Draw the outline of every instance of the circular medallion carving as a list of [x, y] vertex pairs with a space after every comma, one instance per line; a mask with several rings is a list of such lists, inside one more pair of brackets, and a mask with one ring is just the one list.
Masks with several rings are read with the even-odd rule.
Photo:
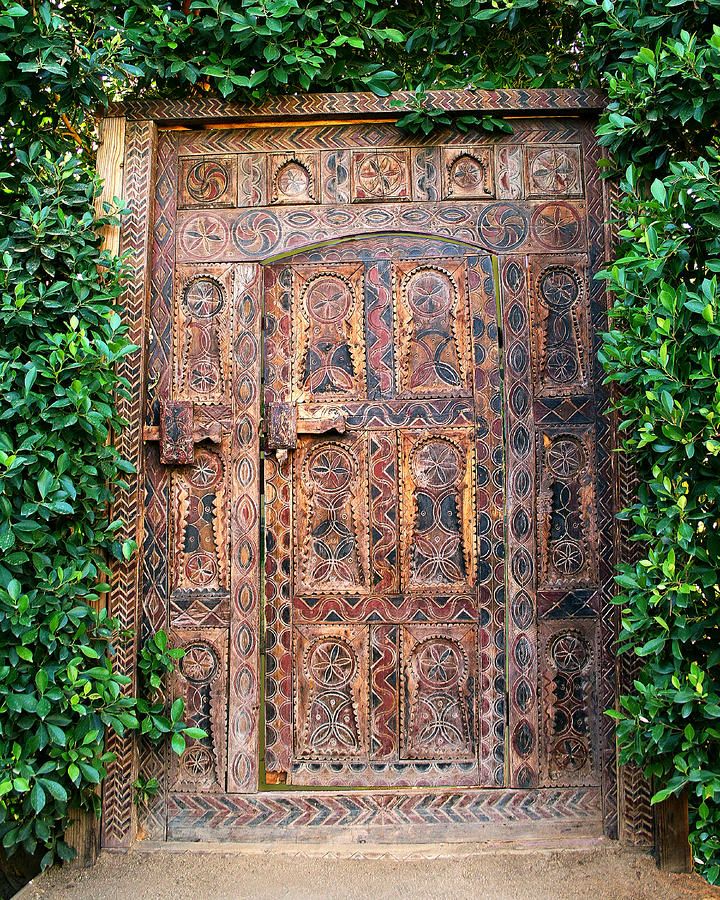
[[520, 246], [526, 239], [528, 231], [528, 222], [526, 213], [520, 208], [510, 203], [496, 203], [485, 207], [479, 216], [478, 227], [481, 238], [486, 245], [492, 249], [510, 250]]
[[299, 163], [295, 161], [289, 161], [280, 167], [277, 173], [276, 182], [278, 192], [289, 198], [296, 198], [309, 196], [310, 190], [310, 177], [308, 171]]
[[220, 312], [224, 304], [224, 297], [221, 285], [214, 279], [206, 276], [202, 276], [191, 281], [185, 286], [183, 298], [186, 309], [192, 315], [198, 318], [211, 318]]
[[552, 639], [548, 651], [551, 663], [561, 672], [571, 673], [580, 671], [587, 665], [591, 654], [590, 648], [584, 636], [577, 631], [567, 631], [557, 635]]
[[196, 744], [187, 749], [183, 754], [181, 763], [182, 767], [189, 776], [196, 779], [201, 777], [206, 776], [212, 772], [214, 764], [212, 753], [205, 747], [199, 744]]
[[540, 275], [539, 286], [540, 293], [549, 308], [557, 312], [563, 312], [572, 307], [577, 301], [580, 294], [581, 286], [580, 277], [573, 268], [562, 266], [555, 266], [547, 269]]
[[538, 153], [533, 160], [531, 166], [531, 175], [536, 190], [540, 193], [565, 193], [577, 183], [577, 168], [574, 162], [564, 150], [557, 148], [549, 148]]
[[397, 158], [389, 154], [379, 153], [362, 159], [357, 171], [359, 186], [368, 196], [380, 198], [395, 194], [402, 184], [403, 174], [401, 165]]
[[347, 684], [351, 681], [356, 671], [357, 663], [355, 655], [346, 643], [338, 639], [327, 639], [319, 642], [312, 646], [308, 652], [306, 668], [309, 676], [326, 688], [338, 688]]
[[180, 673], [190, 682], [194, 684], [201, 684], [209, 682], [214, 678], [218, 670], [218, 660], [214, 650], [208, 645], [201, 643], [193, 643], [187, 647], [184, 655], [179, 664]]
[[543, 204], [534, 211], [531, 222], [533, 235], [541, 246], [550, 250], [561, 250], [573, 246], [579, 237], [581, 230], [580, 215], [574, 207], [566, 203], [557, 202]]
[[454, 290], [449, 278], [443, 272], [432, 270], [422, 270], [411, 275], [406, 284], [406, 291], [409, 305], [415, 314], [422, 318], [432, 318], [447, 312], [453, 304]]
[[580, 442], [572, 437], [559, 437], [552, 442], [547, 452], [547, 463], [552, 472], [561, 478], [569, 478], [575, 475], [585, 464], [585, 452]]
[[464, 193], [487, 193], [485, 185], [487, 172], [487, 168], [481, 161], [469, 154], [463, 154], [453, 161], [449, 170], [450, 180]]
[[579, 364], [576, 356], [571, 350], [560, 348], [548, 353], [546, 364], [546, 370], [549, 377], [554, 381], [558, 383], [566, 383], [574, 381], [577, 377], [579, 372]]
[[193, 364], [188, 377], [190, 387], [195, 391], [202, 394], [209, 394], [219, 385], [219, 374], [216, 362], [211, 359], [206, 358], [197, 360]]
[[325, 491], [333, 493], [347, 488], [350, 483], [353, 472], [353, 464], [348, 454], [339, 447], [327, 446], [315, 452], [310, 458], [308, 465], [308, 472], [309, 478]]
[[187, 190], [193, 199], [199, 202], [208, 203], [219, 200], [227, 189], [229, 180], [227, 171], [223, 165], [214, 160], [203, 160], [194, 165], [188, 173], [186, 181]]
[[457, 448], [445, 441], [431, 441], [424, 444], [412, 454], [412, 470], [418, 484], [424, 487], [440, 488], [456, 483], [461, 473], [461, 462]]
[[281, 235], [281, 224], [275, 215], [265, 210], [249, 210], [244, 213], [240, 214], [233, 225], [232, 232], [233, 241], [240, 251], [247, 256], [257, 256], [269, 253], [278, 245]]
[[305, 302], [308, 313], [314, 320], [324, 323], [333, 323], [345, 320], [353, 304], [353, 299], [350, 287], [343, 279], [333, 275], [321, 275], [311, 281], [305, 291]]
[[199, 587], [205, 586], [211, 583], [217, 577], [217, 563], [214, 557], [209, 553], [202, 551], [197, 551], [189, 556], [185, 565], [185, 572], [188, 579], [191, 583]]
[[459, 683], [464, 678], [467, 668], [467, 664], [464, 653], [458, 644], [450, 639], [438, 638], [431, 638], [421, 643], [415, 650], [415, 663], [418, 676], [425, 684], [437, 688]]
[[560, 540], [552, 547], [552, 562], [555, 569], [560, 573], [567, 576], [577, 574], [581, 569], [584, 562], [584, 555], [579, 544], [571, 540]]
[[207, 488], [213, 486], [218, 483], [222, 474], [222, 465], [218, 456], [204, 451], [197, 454], [194, 466], [190, 475], [190, 482], [195, 486], [201, 488]]
[[579, 771], [586, 765], [588, 758], [588, 752], [584, 743], [579, 739], [572, 737], [566, 737], [557, 742], [554, 746], [551, 753], [555, 769], [557, 770], [574, 771]]

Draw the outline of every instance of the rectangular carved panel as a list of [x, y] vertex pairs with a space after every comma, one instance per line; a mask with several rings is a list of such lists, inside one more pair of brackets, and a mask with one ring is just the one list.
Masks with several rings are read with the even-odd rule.
[[177, 266], [175, 283], [174, 348], [175, 374], [173, 388], [176, 397], [202, 403], [220, 403], [229, 401], [229, 360], [233, 302], [233, 272], [230, 266], [207, 265]]
[[350, 150], [339, 148], [332, 151], [321, 153], [321, 159], [323, 202], [330, 203], [350, 203]]
[[443, 148], [443, 199], [455, 198], [482, 199], [494, 196], [493, 147], [463, 147]]
[[237, 190], [237, 156], [212, 156], [200, 157], [180, 157], [178, 196], [178, 208], [203, 208], [232, 207], [236, 206]]
[[317, 203], [320, 199], [319, 168], [319, 155], [315, 153], [286, 153], [284, 154], [269, 154], [268, 159], [268, 183], [270, 187], [270, 204], [298, 204]]
[[299, 266], [294, 269], [294, 353], [293, 374], [294, 396], [298, 401], [315, 400], [341, 400], [367, 397], [365, 357], [363, 286], [363, 266], [351, 265]]
[[540, 477], [538, 508], [538, 541], [540, 566], [539, 585], [542, 589], [578, 588], [597, 584], [597, 530], [595, 512], [595, 485], [596, 475], [594, 461], [595, 448], [592, 431], [588, 429], [540, 429], [538, 436], [538, 450]]
[[395, 625], [375, 625], [370, 627], [371, 643], [370, 671], [371, 675], [370, 696], [371, 742], [371, 755], [373, 760], [398, 759], [398, 741], [399, 735], [398, 708], [399, 628]]
[[543, 624], [540, 629], [540, 652], [543, 663], [542, 686], [543, 711], [542, 774], [543, 785], [592, 785], [598, 782], [597, 698], [596, 677], [597, 643], [595, 622], [586, 620], [567, 620]]
[[265, 155], [258, 153], [239, 154], [238, 161], [238, 207], [250, 207], [262, 205], [266, 195], [266, 184]]
[[339, 592], [368, 593], [370, 584], [367, 488], [367, 449], [364, 435], [338, 439], [305, 438], [299, 441], [295, 459], [296, 526], [297, 530], [296, 591], [301, 594]]
[[370, 575], [373, 591], [390, 592], [398, 589], [398, 540], [399, 536], [398, 493], [398, 457], [396, 433], [379, 431], [369, 434], [369, 492], [370, 514]]
[[578, 197], [584, 194], [580, 147], [556, 145], [550, 147], [540, 144], [526, 148], [526, 174], [529, 197]]
[[475, 626], [423, 625], [401, 627], [401, 660], [402, 754], [405, 759], [450, 760], [475, 761], [476, 732], [477, 635]]
[[475, 500], [473, 488], [474, 468], [474, 444], [471, 430], [448, 430], [408, 432], [401, 435], [402, 492], [401, 496], [402, 586], [405, 591], [469, 591], [476, 585], [476, 543]]
[[294, 639], [295, 683], [295, 754], [298, 759], [366, 759], [368, 754], [368, 628], [364, 626], [321, 625], [296, 627]]
[[356, 150], [352, 152], [352, 175], [353, 201], [370, 202], [381, 202], [389, 200], [411, 200], [410, 175], [410, 162], [409, 149], [399, 150]]
[[227, 696], [227, 633], [226, 629], [206, 628], [201, 630], [174, 630], [171, 635], [172, 645], [186, 650], [178, 665], [173, 681], [173, 698], [181, 697], [185, 704], [184, 720], [190, 726], [200, 728], [207, 733], [205, 738], [189, 739], [186, 749], [180, 757], [172, 754], [171, 790], [214, 791], [225, 791]]
[[203, 446], [196, 448], [192, 464], [173, 473], [172, 506], [175, 518], [174, 539], [174, 562], [171, 580], [172, 589], [195, 591], [215, 591], [226, 589], [228, 585], [227, 518], [227, 483], [226, 466], [222, 452]]
[[400, 396], [411, 397], [427, 397], [460, 396], [471, 393], [471, 375], [469, 361], [470, 334], [468, 302], [464, 261], [444, 260], [402, 262], [395, 265], [395, 306], [396, 310], [397, 374]]
[[523, 174], [524, 162], [523, 147], [516, 145], [498, 145], [495, 149], [495, 164], [496, 194], [498, 198], [515, 200], [524, 197], [524, 185]]
[[533, 316], [534, 331], [533, 358], [537, 395], [553, 397], [586, 393], [590, 383], [590, 354], [586, 262], [585, 257], [569, 257], [561, 261], [545, 257], [534, 257], [531, 266], [531, 282], [534, 295]]

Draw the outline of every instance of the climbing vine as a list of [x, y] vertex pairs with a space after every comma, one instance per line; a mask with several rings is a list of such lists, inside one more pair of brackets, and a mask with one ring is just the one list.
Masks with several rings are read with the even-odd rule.
[[[388, 3], [377, 0], [171, 0], [162, 4], [138, 0], [120, 6], [101, 0], [0, 0], [0, 316], [4, 337], [0, 351], [0, 831], [4, 850], [44, 848], [45, 862], [72, 855], [62, 836], [73, 807], [94, 802], [107, 760], [103, 735], [105, 728], [181, 731], [179, 715], [123, 695], [124, 679], [113, 670], [112, 648], [117, 626], [99, 610], [108, 581], [107, 559], [131, 555], [107, 510], [128, 469], [107, 438], [120, 427], [114, 397], [130, 388], [115, 376], [115, 364], [129, 349], [122, 313], [123, 262], [101, 251], [98, 228], [122, 213], [119, 207], [95, 214], [95, 116], [109, 101], [132, 95], [207, 93], [254, 101], [272, 93], [327, 90], [416, 91], [416, 105], [400, 124], [425, 133], [447, 122], [447, 114], [428, 107], [426, 91], [440, 87], [537, 87], [603, 84], [610, 98], [598, 132], [613, 161], [606, 171], [621, 173], [617, 257], [604, 275], [616, 301], [602, 358], [616, 386], [621, 435], [643, 487], [625, 516], [640, 544], [639, 563], [624, 566], [618, 577], [623, 624], [619, 649], [642, 660], [633, 692], [616, 713], [622, 754], [652, 775], [661, 798], [673, 790], [690, 790], [695, 855], [708, 880], [720, 881], [720, 604], [718, 598], [720, 455], [718, 339], [720, 55], [719, 0], [446, 0]], [[486, 129], [507, 128], [507, 123], [480, 116]]]

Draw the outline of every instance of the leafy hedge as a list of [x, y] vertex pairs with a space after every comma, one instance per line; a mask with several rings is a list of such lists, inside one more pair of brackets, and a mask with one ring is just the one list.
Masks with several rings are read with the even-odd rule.
[[625, 445], [640, 474], [641, 495], [626, 515], [642, 545], [641, 560], [618, 575], [623, 613], [622, 650], [643, 659], [634, 694], [623, 700], [617, 728], [624, 759], [638, 762], [655, 780], [659, 791], [690, 789], [695, 854], [708, 880], [720, 882], [720, 701], [718, 495], [720, 488], [720, 394], [717, 363], [720, 167], [717, 126], [720, 121], [720, 0], [447, 0], [389, 3], [378, 0], [171, 0], [163, 5], [141, 0], [120, 7], [102, 0], [0, 0], [0, 312], [5, 340], [0, 348], [0, 769], [0, 831], [5, 849], [46, 847], [46, 861], [70, 852], [61, 840], [69, 806], [88, 801], [105, 765], [102, 727], [141, 727], [158, 735], [181, 727], [148, 704], [121, 697], [122, 679], [111, 670], [113, 624], [93, 610], [107, 580], [106, 557], [132, 551], [117, 544], [106, 506], [128, 468], [106, 441], [119, 425], [113, 407], [113, 393], [126, 389], [113, 374], [113, 363], [128, 349], [119, 308], [123, 264], [100, 253], [93, 211], [94, 110], [124, 94], [211, 91], [241, 99], [300, 90], [417, 89], [418, 102], [403, 126], [427, 131], [447, 116], [427, 108], [425, 91], [431, 87], [566, 86], [603, 83], [611, 100], [598, 132], [622, 175], [618, 258], [604, 275], [617, 301], [603, 355], [610, 379], [621, 387], [618, 403]]

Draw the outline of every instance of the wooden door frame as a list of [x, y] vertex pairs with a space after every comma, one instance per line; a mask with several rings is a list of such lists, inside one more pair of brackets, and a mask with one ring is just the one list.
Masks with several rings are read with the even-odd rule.
[[[100, 174], [106, 177], [121, 164], [124, 168], [122, 195], [129, 212], [122, 221], [119, 252], [126, 254], [130, 275], [123, 300], [130, 341], [139, 348], [124, 358], [119, 372], [133, 387], [127, 396], [118, 397], [119, 412], [130, 424], [115, 438], [119, 451], [136, 466], [137, 474], [128, 479], [129, 489], [118, 492], [113, 514], [127, 522], [123, 538], [135, 539], [142, 549], [146, 498], [142, 428], [146, 388], [146, 330], [163, 326], [150, 320], [152, 242], [160, 239], [153, 221], [161, 204], [162, 179], [168, 176], [157, 148], [160, 129], [247, 126], [258, 124], [316, 124], [395, 120], [414, 107], [415, 95], [408, 91], [385, 98], [363, 93], [302, 95], [273, 98], [258, 104], [235, 104], [214, 98], [136, 100], [110, 109], [103, 125], [103, 135], [121, 132], [116, 123], [124, 122], [124, 149], [120, 154], [106, 152], [107, 166]], [[596, 116], [605, 104], [605, 96], [597, 90], [550, 90], [430, 91], [425, 103], [448, 112], [473, 112], [512, 116]], [[652, 821], [647, 784], [636, 772], [626, 769], [618, 780], [612, 720], [604, 716], [600, 728], [602, 738], [603, 826], [605, 834], [640, 844], [652, 844]], [[514, 790], [510, 803], [507, 789], [461, 792], [471, 800], [456, 811], [453, 796], [437, 797], [439, 824], [495, 822], [500, 825], [536, 819], [536, 798], [543, 817], [562, 816], [565, 804], [573, 805], [573, 789]], [[108, 748], [116, 754], [103, 788], [102, 844], [109, 848], [126, 848], [136, 838], [138, 828], [132, 785], [138, 770], [138, 743], [134, 737], [110, 735]], [[135, 690], [138, 637], [147, 625], [142, 616], [142, 555], [141, 551], [128, 562], [116, 563], [108, 609], [133, 636], [116, 646], [115, 666], [132, 680], [127, 691]], [[387, 822], [385, 840], [397, 833], [398, 822], [411, 826], [418, 817], [389, 814], [390, 797], [379, 794], [357, 796], [350, 810], [343, 797], [328, 793], [326, 817], [335, 804], [329, 822], [367, 824], [370, 820]], [[614, 704], [619, 667], [613, 649], [616, 632], [616, 612], [609, 602], [604, 604], [601, 616], [602, 663], [600, 709]], [[589, 212], [606, 253], [613, 237], [609, 224], [610, 193], [607, 184], [595, 191], [601, 201]], [[285, 814], [279, 795], [238, 794], [249, 810], [264, 797], [275, 806], [274, 821], [281, 823]], [[237, 809], [223, 811], [224, 837], [239, 837], [232, 824]], [[144, 750], [159, 771], [166, 763], [166, 752]], [[612, 537], [617, 551], [625, 541], [616, 527]], [[349, 828], [347, 835], [361, 837], [364, 830]], [[312, 832], [319, 840], [326, 837], [325, 827]], [[265, 836], [267, 829], [256, 830], [257, 840]], [[172, 259], [164, 276], [172, 278]]]

